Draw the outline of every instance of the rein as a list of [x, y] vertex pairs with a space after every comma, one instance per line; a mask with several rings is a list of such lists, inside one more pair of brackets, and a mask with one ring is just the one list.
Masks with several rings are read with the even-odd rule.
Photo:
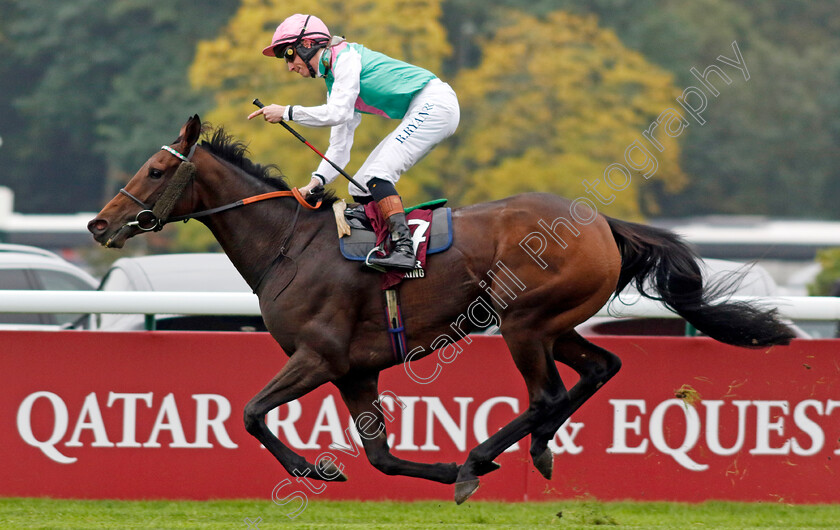
[[293, 197], [297, 200], [298, 205], [310, 210], [317, 210], [323, 201], [319, 199], [314, 206], [307, 202], [296, 187], [289, 191], [275, 191], [249, 197], [218, 207], [190, 214], [169, 218], [161, 222], [161, 225], [172, 222], [181, 221], [208, 216], [217, 213], [262, 201], [282, 197]]
[[[300, 206], [310, 210], [316, 210], [321, 206], [322, 200], [318, 200], [314, 206], [308, 203], [297, 188], [287, 191], [275, 191], [249, 197], [221, 206], [189, 214], [168, 218], [169, 212], [183, 193], [188, 183], [192, 182], [195, 176], [195, 167], [190, 160], [195, 148], [195, 144], [189, 154], [185, 156], [169, 146], [162, 146], [160, 150], [165, 150], [182, 160], [170, 182], [164, 190], [162, 196], [155, 205], [149, 205], [133, 195], [124, 188], [120, 189], [119, 193], [125, 195], [143, 208], [136, 216], [134, 221], [126, 223], [124, 227], [136, 227], [143, 231], [160, 231], [166, 223], [178, 221], [186, 221], [190, 219], [203, 217], [262, 201], [282, 197], [294, 197]], [[158, 203], [166, 203], [162, 210], [157, 209]], [[172, 190], [169, 197], [163, 198]]]

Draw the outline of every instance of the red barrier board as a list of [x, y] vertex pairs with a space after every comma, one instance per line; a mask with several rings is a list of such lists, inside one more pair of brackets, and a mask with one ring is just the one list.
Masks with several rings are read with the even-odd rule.
[[[350, 443], [350, 417], [335, 388], [327, 386], [266, 416], [269, 425], [287, 445], [313, 462], [328, 452], [349, 477], [346, 483], [323, 483], [292, 477], [243, 429], [243, 406], [284, 365], [286, 357], [268, 334], [144, 332], [136, 333], [54, 332], [0, 332], [0, 397], [2, 464], [0, 495], [84, 498], [272, 498], [290, 513], [315, 499], [452, 499], [453, 486], [381, 474], [368, 463], [358, 443]], [[553, 480], [546, 481], [531, 467], [527, 438], [497, 459], [503, 468], [483, 477], [475, 499], [530, 500], [577, 498], [700, 501], [711, 499], [829, 504], [840, 500], [840, 340], [796, 341], [790, 346], [756, 351], [729, 347], [704, 338], [624, 338], [594, 341], [623, 358], [623, 369], [567, 422], [552, 442], [555, 458]], [[384, 373], [380, 383], [391, 446], [398, 457], [423, 462], [464, 462], [468, 451], [528, 407], [524, 386], [500, 337], [471, 336], [462, 353], [448, 364], [433, 355], [411, 364], [412, 376], [399, 366]], [[575, 384], [574, 372], [560, 366], [567, 388]], [[432, 382], [423, 385], [416, 380], [437, 373]]]

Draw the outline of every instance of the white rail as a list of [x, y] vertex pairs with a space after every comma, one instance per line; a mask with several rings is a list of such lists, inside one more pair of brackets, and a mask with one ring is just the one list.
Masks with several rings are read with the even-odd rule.
[[[260, 315], [257, 297], [250, 293], [145, 292], [130, 292], [1, 290], [0, 295], [0, 313], [111, 313], [134, 314]], [[748, 297], [733, 297], [732, 300], [757, 302], [767, 307], [776, 307], [785, 318], [805, 320], [840, 320], [840, 298], [830, 297], [805, 297], [779, 296], [770, 298]], [[598, 316], [675, 317], [677, 316], [656, 302], [634, 295], [622, 295], [621, 300], [613, 300], [598, 312]]]
[[[748, 296], [732, 296], [731, 301], [743, 301], [756, 303], [765, 308], [776, 308], [783, 317], [796, 320], [840, 320], [840, 298], [834, 297], [812, 297], [790, 296], [760, 297]], [[655, 301], [635, 295], [623, 295], [617, 300], [613, 300], [598, 312], [596, 316], [673, 317], [677, 316]]]
[[257, 296], [250, 293], [145, 292], [87, 291], [70, 291], [6, 290], [0, 292], [0, 313], [111, 313], [134, 314], [251, 315], [260, 315]]

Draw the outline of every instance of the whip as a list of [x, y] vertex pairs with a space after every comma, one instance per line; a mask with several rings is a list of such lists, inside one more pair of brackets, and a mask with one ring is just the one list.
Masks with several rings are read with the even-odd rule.
[[[367, 189], [356, 181], [341, 168], [329, 159], [286, 123], [282, 119], [279, 123], [299, 140], [311, 149], [327, 162], [343, 176], [359, 189], [367, 193]], [[252, 103], [259, 108], [263, 108], [264, 104], [257, 98], [255, 98]]]

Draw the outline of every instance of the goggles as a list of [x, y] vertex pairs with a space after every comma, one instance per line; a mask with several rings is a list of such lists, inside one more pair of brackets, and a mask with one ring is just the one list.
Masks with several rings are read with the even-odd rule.
[[293, 61], [296, 54], [293, 45], [279, 45], [274, 48], [274, 53], [276, 58], [281, 58], [285, 59], [287, 63], [291, 63]]

